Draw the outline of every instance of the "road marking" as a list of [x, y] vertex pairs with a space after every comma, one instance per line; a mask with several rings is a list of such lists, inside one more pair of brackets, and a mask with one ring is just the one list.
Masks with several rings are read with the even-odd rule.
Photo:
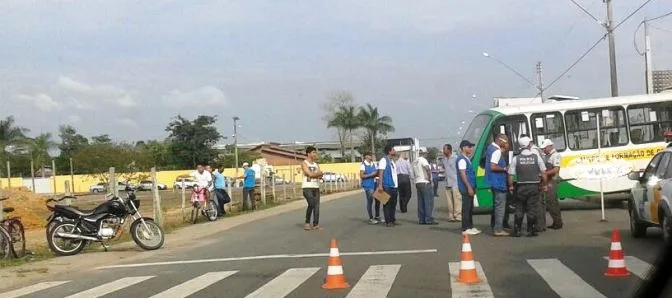
[[356, 285], [351, 291], [346, 298], [385, 298], [390, 290], [401, 267], [401, 265], [375, 265], [370, 267], [359, 280]]
[[30, 294], [47, 289], [61, 285], [71, 281], [55, 281], [53, 282], [44, 282], [36, 284], [19, 289], [13, 291], [0, 294], [0, 297], [11, 298], [18, 297]]
[[[641, 279], [646, 280], [654, 266], [640, 259], [633, 256], [625, 256], [625, 263], [628, 270], [637, 276]], [[605, 260], [608, 260], [608, 257], [604, 257]]]
[[526, 260], [530, 265], [560, 297], [567, 297], [578, 298], [585, 297], [589, 298], [606, 297], [587, 283], [580, 277], [560, 261], [556, 259], [537, 259], [535, 260]]
[[[147, 263], [141, 263], [118, 265], [99, 267], [97, 269], [127, 268], [151, 266], [171, 265], [190, 264], [241, 261], [256, 260], [279, 259], [305, 258], [322, 257], [328, 257], [330, 253], [316, 253], [314, 254], [294, 254], [272, 255], [268, 255], [244, 257], [234, 257], [228, 258], [206, 259], [174, 261]], [[433, 253], [437, 253], [438, 249], [427, 249], [425, 250], [409, 250], [387, 251], [359, 252], [341, 252], [340, 256], [357, 256], [380, 255], [395, 255], [412, 254]]]
[[82, 292], [66, 297], [67, 298], [85, 298], [100, 297], [122, 289], [144, 281], [154, 277], [155, 276], [140, 276], [138, 277], [130, 277], [122, 278], [117, 280]]
[[239, 271], [224, 271], [222, 272], [210, 272], [197, 277], [185, 282], [153, 296], [150, 298], [161, 298], [182, 297], [186, 297], [195, 293], [209, 286], [234, 274]]
[[271, 298], [284, 297], [288, 295], [309, 278], [315, 274], [320, 268], [293, 268], [286, 271], [252, 293], [246, 296], [246, 298]]
[[475, 266], [477, 271], [477, 275], [481, 282], [477, 284], [471, 284], [458, 283], [457, 279], [459, 275], [460, 262], [449, 262], [449, 268], [450, 272], [452, 297], [463, 297], [467, 298], [469, 297], [492, 298], [494, 295], [489, 285], [484, 272], [479, 262], [475, 262]]

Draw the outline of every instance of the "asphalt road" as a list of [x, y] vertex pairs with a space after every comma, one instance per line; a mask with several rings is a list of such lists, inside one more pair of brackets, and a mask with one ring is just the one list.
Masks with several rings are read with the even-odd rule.
[[[307, 232], [302, 230], [304, 210], [293, 211], [240, 226], [218, 234], [173, 255], [154, 254], [138, 263], [116, 264], [110, 268], [99, 268], [15, 289], [32, 297], [132, 297], [187, 297], [368, 297], [629, 297], [644, 277], [647, 268], [653, 263], [662, 244], [659, 231], [651, 228], [649, 238], [635, 239], [629, 237], [627, 212], [623, 209], [606, 209], [607, 222], [600, 222], [600, 210], [589, 204], [563, 201], [565, 228], [558, 231], [548, 231], [535, 238], [496, 238], [489, 235], [489, 215], [476, 215], [475, 226], [486, 233], [471, 237], [471, 244], [481, 276], [481, 283], [473, 286], [455, 284], [451, 277], [451, 267], [459, 266], [462, 239], [458, 223], [446, 223], [444, 198], [437, 199], [436, 219], [442, 224], [435, 226], [416, 225], [415, 198], [411, 201], [408, 214], [397, 214], [402, 226], [391, 228], [367, 225], [362, 194], [321, 204], [321, 232]], [[331, 237], [338, 240], [345, 277], [350, 284], [349, 289], [328, 291], [320, 288], [327, 273], [327, 256]], [[605, 278], [611, 231], [615, 228], [620, 230], [628, 268], [632, 273], [628, 278]], [[4, 292], [0, 297], [13, 297]]]

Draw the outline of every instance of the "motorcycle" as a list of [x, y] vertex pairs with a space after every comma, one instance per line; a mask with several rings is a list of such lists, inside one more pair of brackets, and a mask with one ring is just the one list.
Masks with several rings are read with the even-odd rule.
[[114, 238], [118, 237], [124, 224], [129, 217], [133, 220], [130, 226], [130, 232], [133, 240], [141, 248], [147, 250], [156, 250], [163, 246], [165, 238], [163, 230], [156, 224], [152, 218], [142, 216], [139, 212], [140, 200], [136, 198], [135, 191], [128, 188], [126, 198], [112, 197], [92, 210], [82, 210], [74, 206], [56, 205], [47, 207], [54, 213], [48, 218], [47, 229], [47, 242], [51, 250], [61, 256], [69, 256], [78, 254], [91, 242], [100, 242], [105, 250], [108, 251], [108, 242]]

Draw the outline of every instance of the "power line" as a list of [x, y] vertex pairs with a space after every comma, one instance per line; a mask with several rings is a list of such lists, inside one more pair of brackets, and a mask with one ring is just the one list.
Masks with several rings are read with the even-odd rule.
[[599, 23], [600, 22], [599, 19], [592, 14], [583, 7], [578, 3], [574, 0], [569, 0], [586, 14], [592, 18], [594, 20]]
[[659, 30], [669, 33], [672, 33], [672, 30], [664, 28], [658, 27], [653, 25], [649, 25], [649, 27]]
[[666, 17], [672, 15], [672, 11], [670, 12], [669, 12], [660, 16], [650, 19], [646, 20], [648, 21], [652, 21]]
[[552, 86], [558, 81], [566, 74], [570, 71], [579, 63], [594, 49], [606, 38], [608, 34], [605, 33], [602, 37], [585, 52], [572, 64], [560, 75], [553, 81], [548, 85], [547, 85], [545, 89], [549, 89]]
[[625, 22], [635, 14], [638, 12], [652, 1], [653, 0], [647, 0], [634, 11], [631, 13], [614, 27], [613, 27], [612, 31], [616, 30], [619, 26]]

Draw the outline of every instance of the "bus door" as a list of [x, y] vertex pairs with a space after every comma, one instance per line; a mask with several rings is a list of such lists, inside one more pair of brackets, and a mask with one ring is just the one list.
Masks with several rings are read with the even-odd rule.
[[481, 167], [486, 167], [486, 153], [487, 148], [494, 140], [495, 136], [501, 133], [506, 134], [510, 142], [510, 148], [509, 155], [505, 157], [508, 163], [513, 156], [520, 153], [518, 141], [521, 135], [526, 135], [531, 136], [530, 134], [527, 117], [524, 115], [513, 115], [509, 116], [504, 116], [499, 118], [494, 122], [484, 148], [481, 160]]

